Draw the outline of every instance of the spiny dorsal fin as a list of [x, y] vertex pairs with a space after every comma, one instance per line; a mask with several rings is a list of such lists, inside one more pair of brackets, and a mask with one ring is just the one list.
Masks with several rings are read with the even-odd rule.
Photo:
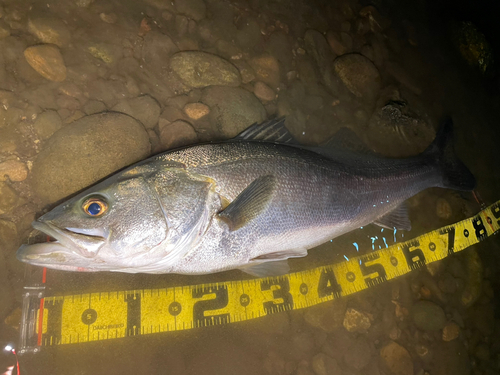
[[374, 224], [386, 228], [391, 229], [404, 230], [408, 231], [411, 230], [411, 224], [410, 220], [408, 216], [408, 210], [406, 204], [402, 203], [392, 211], [388, 213], [374, 221]]
[[281, 118], [269, 120], [259, 124], [255, 123], [234, 138], [234, 140], [257, 141], [262, 141], [286, 144], [297, 144], [297, 142], [285, 126], [285, 118], [281, 116]]
[[231, 202], [223, 211], [219, 213], [219, 217], [227, 223], [231, 231], [237, 230], [245, 225], [259, 215], [263, 211], [264, 211], [274, 194], [276, 186], [276, 178], [270, 174], [266, 176], [262, 176], [256, 179]]

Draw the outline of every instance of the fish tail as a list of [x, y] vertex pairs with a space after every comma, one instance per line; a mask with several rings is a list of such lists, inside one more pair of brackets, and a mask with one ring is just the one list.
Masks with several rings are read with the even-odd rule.
[[434, 140], [431, 144], [424, 152], [424, 156], [429, 157], [434, 163], [437, 162], [439, 171], [443, 181], [438, 185], [441, 187], [465, 191], [473, 190], [476, 184], [475, 178], [469, 170], [455, 153], [453, 145], [453, 121], [448, 117], [438, 131]]

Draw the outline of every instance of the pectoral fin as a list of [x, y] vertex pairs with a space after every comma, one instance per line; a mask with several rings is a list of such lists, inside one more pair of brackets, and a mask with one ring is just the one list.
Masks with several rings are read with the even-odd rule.
[[406, 204], [403, 203], [397, 207], [397, 208], [374, 221], [374, 224], [386, 228], [390, 229], [407, 230], [407, 231], [411, 230], [411, 224], [410, 220], [408, 216], [408, 212]]
[[276, 186], [276, 178], [270, 175], [260, 177], [255, 180], [232, 201], [223, 211], [219, 213], [219, 218], [226, 222], [232, 232], [233, 231], [239, 229], [255, 218], [264, 211], [267, 207], [274, 194]]

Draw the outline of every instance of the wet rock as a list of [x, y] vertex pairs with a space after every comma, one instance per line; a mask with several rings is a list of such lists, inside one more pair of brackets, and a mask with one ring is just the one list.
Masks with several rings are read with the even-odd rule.
[[452, 210], [451, 206], [447, 200], [443, 198], [439, 198], [436, 203], [436, 213], [438, 217], [445, 220], [450, 218], [452, 215]]
[[366, 367], [370, 363], [373, 350], [371, 346], [366, 337], [360, 336], [349, 346], [346, 352], [343, 357], [346, 364], [350, 367], [358, 371]]
[[87, 46], [87, 51], [93, 56], [109, 65], [116, 63], [122, 56], [122, 49], [115, 45], [107, 43], [99, 43], [91, 42], [91, 45]]
[[0, 182], [0, 215], [10, 213], [16, 206], [19, 201], [19, 198], [15, 190], [11, 188], [7, 183]]
[[45, 203], [54, 202], [88, 186], [115, 171], [142, 159], [148, 156], [151, 148], [148, 135], [144, 127], [138, 122], [129, 116], [118, 113], [104, 113], [85, 117], [57, 131], [48, 141], [45, 147], [39, 154], [33, 165], [32, 174], [33, 189]]
[[[14, 294], [12, 289], [10, 285], [9, 274], [5, 260], [4, 254], [0, 254], [0, 285], [2, 286], [0, 289], [0, 299], [2, 302], [0, 305], [0, 318], [2, 322], [10, 311], [15, 302], [14, 298]], [[2, 341], [5, 339], [4, 337]]]
[[185, 36], [180, 38], [176, 41], [177, 46], [178, 46], [180, 51], [196, 51], [199, 49], [199, 45], [197, 39], [194, 38], [189, 36]]
[[476, 346], [474, 353], [475, 357], [481, 361], [487, 361], [491, 358], [491, 353], [487, 344], [483, 343], [481, 343]]
[[274, 351], [271, 351], [267, 356], [264, 361], [263, 367], [267, 372], [269, 374], [285, 374], [285, 369], [286, 363], [284, 359]]
[[307, 362], [305, 361], [301, 363], [300, 362], [298, 366], [295, 374], [298, 375], [314, 375], [314, 374], [309, 367]]
[[185, 84], [194, 87], [204, 87], [214, 85], [239, 86], [241, 82], [239, 73], [235, 66], [220, 57], [205, 52], [191, 51], [185, 51], [175, 54], [170, 61], [170, 66], [173, 70]]
[[149, 138], [149, 139], [151, 146], [151, 154], [156, 154], [162, 151], [162, 148], [161, 143], [159, 137], [156, 132], [152, 129], [148, 129], [147, 131]]
[[332, 301], [313, 306], [305, 310], [304, 314], [304, 318], [307, 323], [313, 327], [319, 328], [326, 332], [331, 332], [342, 326], [342, 325], [346, 310], [346, 300], [341, 298], [342, 299], [336, 299]]
[[481, 260], [475, 248], [473, 247], [464, 253], [464, 263], [466, 267], [466, 278], [465, 276], [466, 285], [461, 297], [461, 302], [464, 307], [468, 307], [473, 305], [477, 300], [481, 293], [482, 288], [483, 272], [483, 268]]
[[239, 29], [236, 34], [236, 40], [239, 46], [245, 49], [251, 49], [261, 41], [262, 36], [259, 23], [255, 19], [251, 18], [246, 20]]
[[357, 310], [353, 308], [348, 308], [345, 314], [343, 324], [344, 328], [350, 332], [365, 332], [371, 327], [371, 322], [370, 315], [364, 312]]
[[84, 8], [88, 8], [94, 1], [95, 0], [75, 0], [75, 4], [79, 7]]
[[416, 95], [422, 95], [422, 90], [418, 83], [414, 78], [410, 76], [406, 70], [395, 62], [387, 61], [386, 64], [386, 69], [387, 73], [391, 75], [400, 83], [411, 91]]
[[445, 342], [451, 341], [457, 338], [459, 338], [458, 337], [460, 333], [460, 329], [459, 325], [454, 322], [449, 322], [443, 329], [442, 337], [443, 341], [447, 341]]
[[364, 7], [358, 12], [361, 17], [367, 18], [370, 26], [370, 30], [374, 33], [379, 33], [385, 29], [390, 26], [390, 20], [382, 16], [374, 6], [370, 5]]
[[[64, 124], [69, 124], [75, 121], [84, 117], [85, 117], [85, 113], [79, 110], [75, 110], [73, 113], [69, 113], [68, 116], [64, 116]], [[57, 113], [61, 114], [61, 110], [62, 111], [65, 109], [62, 109]]]
[[458, 280], [453, 277], [450, 273], [446, 272], [439, 279], [438, 284], [439, 288], [442, 292], [450, 294], [454, 294], [455, 293], [457, 289], [459, 284]]
[[87, 90], [86, 95], [88, 95], [89, 99], [94, 100], [100, 101], [105, 103], [107, 107], [112, 107], [125, 97], [127, 97], [127, 90], [125, 85], [123, 82], [100, 79], [96, 79], [89, 82], [87, 86]]
[[444, 312], [442, 308], [434, 303], [429, 301], [418, 301], [412, 308], [412, 317], [413, 321], [418, 328], [427, 331], [434, 331], [442, 329], [446, 323], [446, 317]]
[[0, 181], [4, 181], [8, 180], [16, 182], [23, 181], [27, 178], [28, 173], [28, 169], [26, 165], [22, 162], [18, 160], [7, 160], [0, 163]]
[[255, 83], [254, 88], [254, 92], [255, 96], [263, 101], [273, 101], [276, 97], [276, 95], [274, 91], [269, 86], [262, 82], [259, 81]]
[[483, 305], [479, 305], [474, 308], [470, 315], [470, 319], [472, 324], [476, 329], [480, 331], [482, 335], [487, 336], [491, 336], [494, 331], [495, 321], [495, 317], [493, 305], [489, 304], [485, 304]]
[[38, 45], [29, 47], [25, 49], [24, 54], [26, 60], [32, 68], [45, 78], [52, 81], [60, 82], [66, 80], [66, 67], [58, 48], [54, 45], [46, 44], [48, 45]]
[[7, 126], [14, 127], [19, 124], [24, 114], [22, 110], [18, 108], [14, 107], [10, 107], [9, 101], [3, 104], [8, 108], [0, 108], [0, 129]]
[[64, 82], [58, 87], [58, 91], [63, 94], [72, 98], [79, 99], [77, 100], [85, 101], [86, 98], [85, 98], [81, 89], [75, 83], [71, 82]]
[[[179, 51], [179, 49], [169, 36], [155, 32], [149, 32], [144, 38], [144, 43], [141, 52], [141, 58], [150, 69], [156, 74], [160, 76], [162, 75], [163, 71], [168, 69], [170, 56]], [[136, 62], [134, 59], [132, 62]]]
[[429, 117], [419, 105], [418, 101], [413, 100], [413, 104], [410, 105], [400, 101], [390, 101], [374, 113], [369, 122], [369, 129], [368, 133], [370, 140], [370, 145], [374, 150], [387, 156], [396, 157], [404, 157], [421, 153], [425, 150], [435, 137], [435, 132], [432, 120]]
[[381, 78], [378, 70], [369, 59], [362, 55], [354, 53], [350, 53], [337, 57], [332, 64], [335, 72], [350, 92], [364, 101], [369, 102], [373, 102], [377, 97], [381, 88]]
[[391, 342], [384, 346], [380, 351], [380, 355], [384, 365], [385, 365], [392, 375], [413, 375], [413, 362], [410, 355], [406, 349], [395, 342]]
[[254, 123], [261, 123], [266, 117], [266, 113], [265, 109], [259, 100], [251, 93], [243, 89], [223, 86], [210, 86], [203, 90], [201, 101], [211, 108], [210, 117], [215, 125], [217, 130], [222, 137], [227, 138], [232, 138]]
[[[4, 254], [15, 250], [17, 246], [18, 242], [18, 235], [16, 226], [12, 221], [0, 219], [0, 245], [1, 253]], [[3, 185], [0, 182], [0, 189]]]
[[99, 16], [101, 20], [107, 23], [112, 24], [116, 23], [118, 19], [118, 16], [114, 13], [103, 13], [105, 12], [101, 13], [100, 12]]
[[47, 111], [43, 112], [38, 116], [33, 125], [34, 128], [38, 135], [40, 139], [45, 140], [52, 136], [54, 133], [62, 127], [62, 121], [58, 113], [52, 110]]
[[70, 97], [66, 95], [59, 95], [56, 101], [56, 105], [57, 104], [59, 108], [65, 108], [70, 110], [73, 111], [79, 108], [80, 108], [81, 104], [80, 103], [77, 99]]
[[278, 88], [280, 81], [280, 69], [279, 64], [275, 57], [268, 54], [266, 54], [259, 56], [255, 57], [248, 62], [254, 71], [257, 79], [269, 85], [273, 88]]
[[112, 108], [114, 111], [121, 112], [133, 117], [137, 120], [141, 122], [147, 129], [151, 129], [158, 123], [158, 119], [160, 115], [160, 106], [155, 99], [148, 95], [144, 95], [136, 98], [130, 99], [126, 101], [122, 101]]
[[177, 15], [175, 18], [175, 28], [178, 36], [180, 37], [184, 36], [187, 32], [187, 31], [189, 20], [187, 17], [181, 15]]
[[276, 31], [271, 34], [267, 43], [267, 51], [278, 60], [285, 71], [289, 71], [292, 67], [293, 61], [293, 56], [292, 49], [291, 40], [290, 36], [283, 31]]
[[264, 374], [263, 364], [259, 357], [248, 348], [243, 347], [240, 342], [232, 338], [221, 337], [211, 339], [202, 343], [203, 345], [195, 350], [192, 357], [187, 365], [187, 375], [197, 375], [201, 374], [208, 375], [247, 375]]
[[332, 85], [331, 84], [331, 64], [335, 56], [334, 55], [324, 36], [319, 32], [315, 30], [307, 30], [304, 36], [305, 47], [308, 54], [312, 57], [316, 64], [323, 79], [328, 86]]
[[291, 347], [294, 359], [307, 359], [311, 357], [315, 351], [315, 347], [314, 336], [311, 332], [307, 331], [301, 331], [301, 332], [294, 334], [291, 340]]
[[466, 348], [460, 340], [452, 340], [454, 341], [440, 343], [434, 349], [434, 356], [428, 368], [430, 374], [435, 375], [466, 375], [471, 374], [471, 366]]
[[6, 26], [0, 25], [0, 40], [2, 40], [10, 36], [10, 31]]
[[22, 309], [20, 308], [16, 308], [5, 318], [4, 323], [9, 326], [15, 329], [15, 330], [19, 332], [20, 325], [22, 318]]
[[249, 83], [255, 80], [256, 79], [256, 75], [249, 63], [243, 60], [234, 60], [233, 63], [238, 69], [240, 73], [242, 82], [243, 84]]
[[197, 135], [195, 131], [192, 126], [188, 123], [181, 120], [177, 120], [163, 127], [160, 134], [160, 139], [161, 147], [162, 151], [168, 150], [183, 146], [194, 144], [197, 142]]
[[312, 363], [312, 367], [316, 375], [342, 375], [342, 370], [335, 359], [330, 357], [324, 353], [320, 353], [313, 357]]
[[330, 31], [327, 32], [326, 37], [328, 43], [330, 47], [335, 54], [339, 56], [344, 54], [348, 52], [348, 50], [344, 44], [342, 43], [340, 33], [336, 32], [330, 30]]
[[206, 12], [206, 6], [203, 0], [175, 0], [174, 3], [176, 10], [180, 13], [185, 15], [193, 20], [198, 21], [205, 18]]
[[[144, 0], [144, 3], [148, 4], [161, 10], [169, 10], [173, 11], [174, 10], [173, 5], [174, 5], [171, 1], [159, 0]], [[166, 12], [169, 13], [171, 12]]]
[[[242, 51], [238, 46], [234, 45], [234, 43], [221, 39], [216, 42], [216, 47], [219, 54], [225, 58], [229, 59], [232, 57], [240, 56], [242, 52]], [[237, 58], [236, 61], [238, 60]]]
[[206, 105], [202, 103], [189, 103], [184, 106], [183, 110], [189, 118], [193, 120], [197, 120], [202, 118], [210, 113], [210, 108]]
[[83, 107], [83, 112], [84, 110], [85, 114], [90, 115], [102, 112], [106, 110], [106, 106], [103, 102], [96, 100], [88, 100]]
[[65, 23], [61, 19], [50, 17], [37, 17], [33, 18], [30, 18], [28, 22], [28, 31], [36, 37], [43, 43], [50, 44], [54, 44], [59, 47], [63, 47], [68, 45], [71, 39], [70, 32]]
[[[170, 106], [165, 107], [160, 117], [159, 122], [159, 127], [161, 132], [162, 126], [163, 125], [173, 122], [179, 119], [185, 119], [185, 116], [182, 110], [181, 110], [177, 107], [173, 105], [168, 105]], [[166, 121], [161, 121], [164, 120]]]

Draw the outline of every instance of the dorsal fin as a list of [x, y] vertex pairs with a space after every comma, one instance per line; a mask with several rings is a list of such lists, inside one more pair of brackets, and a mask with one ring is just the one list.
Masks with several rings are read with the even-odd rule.
[[234, 140], [257, 141], [262, 141], [286, 144], [298, 144], [298, 143], [285, 126], [285, 118], [281, 116], [281, 118], [269, 120], [259, 124], [255, 123], [235, 137]]

